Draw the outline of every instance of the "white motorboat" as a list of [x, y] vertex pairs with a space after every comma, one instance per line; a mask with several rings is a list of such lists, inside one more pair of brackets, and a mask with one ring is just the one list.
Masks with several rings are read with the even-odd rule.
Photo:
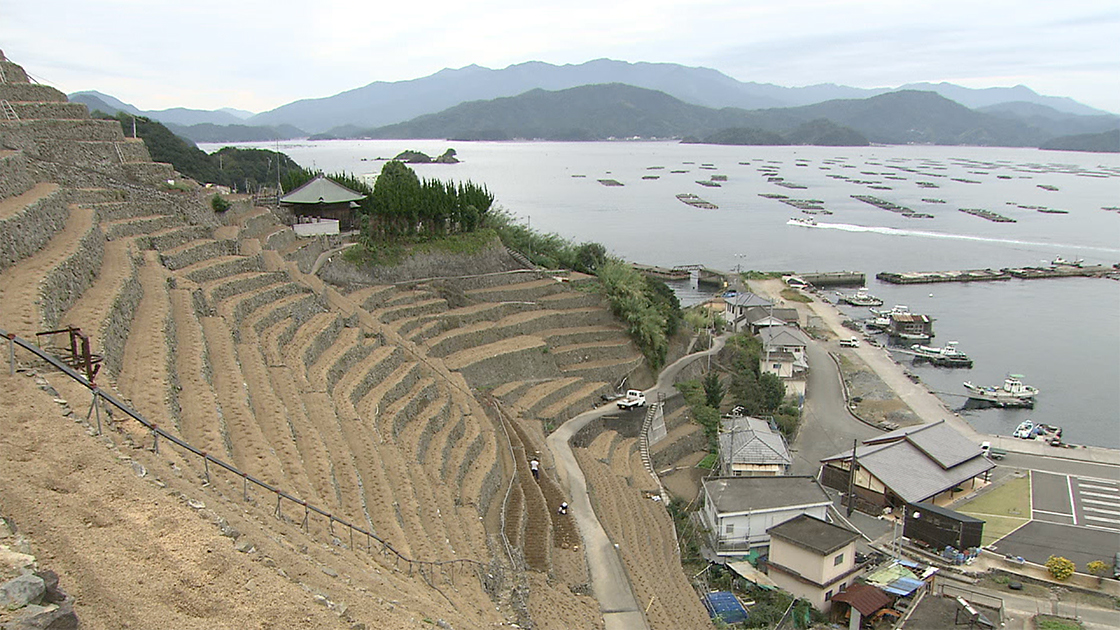
[[842, 295], [839, 299], [839, 301], [858, 307], [865, 307], [880, 306], [884, 303], [882, 299], [869, 294], [866, 288], [861, 288], [853, 295]]
[[1033, 422], [1029, 418], [1018, 425], [1016, 429], [1013, 433], [1013, 437], [1024, 439], [1029, 439], [1034, 436], [1035, 426]]
[[1001, 407], [1033, 407], [1035, 398], [1038, 393], [1038, 389], [1023, 383], [1020, 375], [1009, 375], [1001, 387], [986, 387], [974, 385], [970, 382], [963, 383], [964, 387], [968, 390], [970, 399], [988, 402]]
[[792, 217], [786, 224], [807, 227], [816, 227], [817, 223], [815, 219], [811, 217]]
[[973, 360], [966, 354], [958, 350], [956, 341], [950, 341], [943, 347], [932, 347], [916, 344], [911, 346], [915, 359], [926, 361], [934, 365], [945, 367], [963, 367], [972, 368]]

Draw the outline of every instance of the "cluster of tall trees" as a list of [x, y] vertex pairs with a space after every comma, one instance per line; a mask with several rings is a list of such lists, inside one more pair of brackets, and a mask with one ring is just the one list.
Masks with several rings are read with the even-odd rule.
[[457, 183], [431, 179], [421, 180], [411, 168], [398, 161], [389, 161], [384, 166], [371, 192], [362, 205], [365, 216], [362, 227], [363, 236], [374, 241], [403, 237], [436, 237], [475, 231], [480, 227], [494, 200], [493, 194], [487, 189], [472, 182]]

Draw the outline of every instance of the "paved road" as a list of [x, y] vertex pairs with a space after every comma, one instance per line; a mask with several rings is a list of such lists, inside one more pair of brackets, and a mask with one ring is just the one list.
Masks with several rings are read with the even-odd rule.
[[821, 459], [852, 449], [853, 439], [861, 441], [882, 433], [865, 424], [853, 416], [847, 408], [838, 367], [821, 343], [811, 341], [807, 347], [809, 373], [801, 426], [794, 441], [792, 474], [817, 476]]
[[[546, 443], [552, 455], [560, 481], [567, 491], [572, 514], [583, 541], [593, 591], [603, 615], [606, 630], [650, 630], [634, 595], [624, 567], [617, 551], [594, 512], [587, 490], [586, 479], [576, 460], [570, 445], [571, 436], [595, 419], [618, 411], [609, 405], [580, 415], [563, 424], [547, 438]], [[676, 377], [687, 364], [710, 353], [717, 353], [724, 346], [725, 338], [718, 338], [710, 350], [687, 355], [662, 370], [656, 386], [646, 391], [647, 400], [656, 401], [659, 391], [667, 397], [675, 391], [672, 386]]]

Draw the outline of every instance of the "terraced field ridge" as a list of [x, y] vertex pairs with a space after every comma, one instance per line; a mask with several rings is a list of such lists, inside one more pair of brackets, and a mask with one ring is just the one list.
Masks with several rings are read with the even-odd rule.
[[[4, 481], [0, 506], [38, 504], [34, 492], [45, 492], [38, 469], [77, 480], [89, 505], [105, 505], [116, 521], [98, 521], [70, 500], [42, 503], [32, 532], [55, 549], [84, 613], [94, 626], [244, 627], [244, 597], [228, 597], [222, 587], [284, 594], [292, 604], [254, 608], [253, 622], [278, 628], [306, 623], [288, 616], [302, 606], [316, 611], [312, 625], [326, 628], [320, 610], [343, 627], [419, 627], [420, 621], [444, 620], [453, 627], [497, 627], [514, 622], [542, 629], [601, 624], [594, 601], [580, 586], [587, 580], [574, 527], [553, 517], [563, 493], [546, 465], [544, 479], [534, 480], [526, 465], [549, 429], [587, 409], [625, 380], [639, 386], [652, 380], [640, 353], [582, 276], [528, 269], [496, 246], [504, 271], [331, 287], [309, 272], [317, 255], [335, 244], [300, 240], [269, 211], [236, 197], [232, 210], [219, 216], [208, 208], [203, 192], [168, 192], [165, 182], [183, 180], [169, 165], [152, 162], [142, 141], [123, 137], [118, 122], [97, 120], [54, 88], [30, 82], [20, 66], [0, 57], [0, 99], [11, 105], [0, 122], [0, 327], [31, 339], [40, 331], [75, 325], [88, 335], [103, 361], [97, 380], [164, 430], [205, 453], [332, 515], [304, 521], [305, 510], [250, 490], [245, 480], [168, 448], [151, 453], [151, 436], [119, 416], [107, 417], [102, 448], [94, 438], [66, 437], [64, 449], [44, 448], [26, 413], [32, 406], [41, 421], [81, 429], [42, 411], [42, 393], [85, 410], [90, 398], [79, 386], [22, 356], [26, 376], [0, 375], [8, 403], [0, 408]], [[337, 520], [363, 527], [418, 562], [469, 559], [486, 568], [467, 575], [425, 573], [338, 530]], [[223, 577], [226, 567], [199, 559], [199, 546], [234, 548], [256, 568], [249, 584], [235, 586]], [[120, 577], [142, 575], [153, 594], [139, 605]], [[202, 538], [182, 520], [194, 511], [213, 524], [214, 536]], [[126, 497], [167, 506], [168, 516], [159, 516]], [[98, 489], [93, 471], [102, 471], [113, 486]], [[614, 474], [627, 475], [634, 465], [632, 453]], [[114, 474], [122, 462], [145, 474]], [[82, 534], [87, 528], [111, 530], [110, 535]], [[206, 593], [203, 600], [178, 594], [192, 590]], [[618, 460], [635, 445], [618, 444]], [[70, 524], [64, 536], [49, 523]], [[191, 565], [176, 573], [175, 558]]]

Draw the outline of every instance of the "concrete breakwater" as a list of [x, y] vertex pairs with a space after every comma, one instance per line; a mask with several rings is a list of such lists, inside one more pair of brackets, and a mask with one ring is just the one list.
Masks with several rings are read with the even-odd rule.
[[1092, 266], [1071, 266], [1003, 268], [999, 270], [983, 269], [948, 271], [902, 272], [881, 272], [876, 275], [876, 279], [893, 284], [922, 284], [954, 282], [997, 281], [1014, 279], [1039, 279], [1073, 277], [1102, 277], [1120, 274], [1120, 270], [1115, 266], [1096, 265]]

